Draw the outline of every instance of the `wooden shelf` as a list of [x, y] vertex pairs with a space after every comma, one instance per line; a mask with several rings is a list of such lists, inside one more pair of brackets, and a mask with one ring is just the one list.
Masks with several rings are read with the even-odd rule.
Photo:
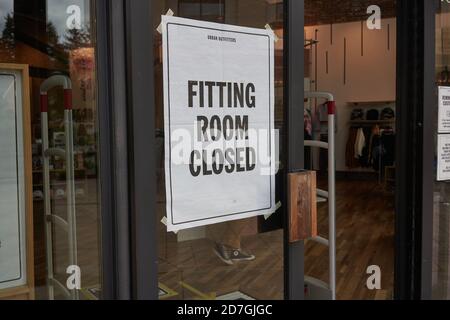
[[[66, 169], [50, 169], [50, 173], [66, 173]], [[81, 169], [74, 169], [75, 172], [80, 172], [87, 171], [87, 169], [83, 168]], [[43, 173], [43, 170], [33, 170], [33, 173]]]
[[363, 124], [395, 124], [396, 122], [396, 120], [394, 119], [392, 120], [353, 120], [348, 123], [352, 125]]
[[[50, 182], [50, 185], [53, 186], [63, 186], [67, 185], [67, 182], [65, 181], [53, 181], [55, 182]], [[76, 180], [74, 181], [75, 185], [80, 185], [85, 183], [85, 181], [78, 181]], [[41, 183], [37, 183], [39, 184], [33, 184], [33, 187], [41, 187], [45, 186]]]
[[354, 107], [356, 106], [361, 107], [371, 107], [383, 105], [387, 105], [392, 104], [397, 102], [395, 101], [388, 101], [385, 100], [381, 101], [354, 101], [348, 102], [348, 105]]
[[378, 173], [376, 170], [370, 167], [357, 167], [353, 168], [345, 168], [347, 169], [340, 172], [347, 173], [362, 173], [360, 174], [369, 173], [374, 173], [372, 174]]

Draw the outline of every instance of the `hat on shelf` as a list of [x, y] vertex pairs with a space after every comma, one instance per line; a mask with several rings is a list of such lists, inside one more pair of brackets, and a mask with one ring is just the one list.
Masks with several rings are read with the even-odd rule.
[[393, 109], [388, 107], [388, 108], [383, 109], [381, 113], [381, 120], [390, 120], [395, 118], [395, 113]]
[[375, 109], [370, 109], [372, 110], [367, 111], [366, 119], [372, 121], [379, 120], [379, 111]]
[[362, 109], [354, 109], [351, 114], [351, 119], [352, 121], [357, 120], [363, 120], [364, 118], [364, 113]]

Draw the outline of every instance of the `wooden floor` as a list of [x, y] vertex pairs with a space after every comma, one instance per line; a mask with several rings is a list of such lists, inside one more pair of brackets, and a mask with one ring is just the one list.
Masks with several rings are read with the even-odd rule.
[[433, 274], [432, 279], [433, 299], [438, 300], [450, 300], [450, 252], [449, 248], [450, 240], [450, 208], [449, 204], [450, 196], [450, 186], [446, 183], [440, 183], [435, 185], [434, 200], [434, 207], [433, 228], [434, 232], [433, 237], [433, 259], [432, 268]]
[[[337, 298], [341, 300], [359, 300], [392, 299], [394, 272], [394, 194], [387, 193], [377, 182], [357, 181], [337, 181], [337, 294]], [[326, 247], [309, 241], [306, 246], [306, 256], [305, 267], [306, 275], [328, 282], [328, 252]], [[367, 266], [376, 265], [381, 268], [382, 278], [382, 291], [372, 291], [367, 289], [366, 284], [368, 276], [366, 272]], [[325, 237], [328, 235], [327, 212], [326, 206], [321, 204], [319, 212], [319, 234]]]
[[[233, 292], [238, 291], [257, 299], [283, 299], [284, 285], [283, 230], [261, 234], [255, 234], [244, 237], [242, 246], [254, 253], [257, 257], [255, 261], [228, 266], [224, 265], [212, 252], [212, 241], [204, 237], [196, 240], [179, 242], [175, 234], [166, 232], [163, 224], [158, 224], [159, 266], [159, 280], [162, 288], [168, 292], [172, 299], [210, 299]], [[345, 180], [337, 182], [337, 299], [391, 299], [393, 290], [394, 242], [394, 205], [393, 196], [385, 191], [375, 182]], [[98, 286], [99, 282], [98, 217], [98, 204], [95, 197], [86, 201], [78, 201], [77, 211], [79, 263], [83, 271], [83, 287]], [[326, 247], [309, 241], [306, 245], [305, 271], [307, 275], [312, 276], [324, 281], [328, 280], [328, 252]], [[67, 261], [67, 247], [62, 234], [56, 233], [55, 264], [57, 275], [64, 275], [65, 271], [63, 267]], [[379, 265], [382, 272], [382, 291], [371, 291], [366, 288], [367, 275], [366, 270], [369, 265]], [[327, 237], [327, 205], [319, 205], [319, 231], [322, 236]], [[45, 298], [45, 289], [38, 284], [38, 298]], [[161, 200], [159, 207], [160, 216], [165, 214], [164, 204]], [[44, 258], [36, 260], [41, 264], [45, 263]]]
[[283, 260], [283, 233], [281, 230], [276, 232], [262, 234], [246, 237], [243, 241], [243, 246], [256, 255], [256, 261], [239, 263], [232, 266], [228, 266], [218, 259], [212, 250], [212, 240], [202, 239], [178, 243], [174, 234], [165, 234], [167, 241], [160, 243], [159, 282], [163, 288], [167, 288], [175, 294], [171, 299], [214, 299], [223, 295], [238, 291], [257, 299], [264, 300], [278, 300], [283, 299], [283, 279], [284, 275]]
[[[283, 261], [283, 234], [281, 230], [269, 233], [248, 236], [243, 239], [244, 247], [251, 250], [257, 257], [255, 261], [229, 266], [224, 265], [212, 252], [212, 242], [206, 238], [192, 241], [178, 242], [175, 235], [166, 233], [163, 226], [159, 228], [159, 279], [162, 288], [168, 292], [171, 299], [209, 299], [238, 290], [257, 299], [283, 299], [283, 283], [284, 272]], [[339, 181], [337, 187], [337, 299], [392, 299], [393, 285], [394, 249], [394, 213], [393, 196], [385, 192], [376, 182], [358, 181]], [[305, 270], [307, 275], [326, 281], [328, 276], [328, 248], [312, 242], [306, 244]], [[369, 265], [379, 265], [382, 272], [382, 291], [371, 291], [366, 288], [367, 275], [366, 270]], [[322, 204], [319, 208], [319, 230], [322, 236], [327, 236], [327, 209]], [[164, 213], [164, 205], [160, 204], [160, 214]]]

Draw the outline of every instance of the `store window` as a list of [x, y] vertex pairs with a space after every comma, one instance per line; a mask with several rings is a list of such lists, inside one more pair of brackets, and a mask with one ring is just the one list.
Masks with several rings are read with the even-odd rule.
[[[341, 300], [389, 300], [393, 298], [394, 287], [395, 235], [395, 213], [396, 171], [404, 165], [396, 161], [397, 117], [398, 112], [396, 91], [397, 73], [397, 23], [396, 0], [380, 1], [323, 1], [305, 0], [305, 91], [316, 92], [327, 92], [333, 95], [336, 103], [336, 116], [333, 129], [328, 117], [327, 106], [322, 99], [309, 99], [305, 104], [305, 144], [312, 146], [317, 141], [332, 143], [331, 133], [334, 129], [334, 148], [323, 149], [316, 146], [305, 151], [305, 161], [306, 167], [317, 172], [317, 185], [320, 190], [336, 190], [335, 225], [330, 227], [330, 201], [327, 194], [318, 204], [318, 234], [325, 239], [330, 239], [333, 230], [336, 235], [335, 259], [328, 260], [334, 251], [322, 241], [308, 241], [305, 246], [305, 282], [308, 288], [307, 295], [320, 300], [324, 295], [316, 296], [317, 280], [329, 285], [331, 276], [335, 276], [336, 286], [336, 299]], [[381, 271], [380, 283], [376, 290], [371, 290], [368, 285], [366, 273], [374, 268]], [[334, 185], [329, 177], [330, 153], [335, 157], [336, 173]]]
[[217, 22], [224, 18], [225, 14], [225, 1], [221, 0], [180, 0], [178, 5], [179, 7], [179, 15], [183, 17], [196, 19], [195, 18], [202, 17], [203, 20], [213, 21]]
[[94, 1], [84, 0], [0, 0], [0, 221], [0, 299], [97, 299], [101, 297], [100, 244], [98, 142], [95, 31]]
[[[155, 14], [154, 19], [155, 83], [156, 101], [157, 154], [158, 164], [157, 179], [158, 189], [157, 200], [158, 268], [159, 294], [160, 299], [222, 299], [227, 300], [284, 299], [284, 246], [283, 209], [279, 209], [270, 216], [263, 216], [212, 224], [168, 233], [167, 222], [166, 174], [164, 151], [165, 131], [164, 120], [169, 115], [164, 115], [163, 86], [163, 72], [162, 37], [156, 30], [162, 17], [170, 8], [176, 17], [180, 17], [243, 27], [257, 28], [265, 32], [265, 25], [269, 24], [277, 36], [282, 40], [283, 30], [282, 1], [268, 1], [262, 0], [240, 1], [232, 0], [164, 1], [152, 1]], [[283, 41], [279, 40], [273, 45], [275, 54], [274, 80], [275, 84], [275, 128], [281, 133], [285, 132], [283, 100]], [[224, 54], [225, 50], [217, 55], [219, 63], [215, 65], [220, 71], [211, 79], [202, 79], [216, 81], [241, 81], [241, 79], [226, 78], [226, 70], [236, 68], [230, 59]], [[280, 169], [275, 178], [276, 190], [275, 201], [281, 205], [283, 194], [284, 159], [281, 159]], [[246, 190], [249, 200], [257, 202], [256, 185]], [[199, 194], [198, 199], [204, 203], [205, 208], [215, 205]], [[264, 58], [263, 62], [258, 70], [266, 70], [268, 58]], [[279, 135], [278, 144], [283, 155], [283, 137]], [[225, 40], [234, 43], [228, 34]], [[232, 206], [233, 202], [228, 202], [226, 206]]]
[[[446, 176], [444, 164], [445, 160], [441, 158], [444, 144], [448, 136], [447, 130], [438, 125], [443, 119], [438, 119], [438, 113], [436, 113], [434, 122], [435, 124], [436, 139], [435, 143], [436, 149], [436, 169], [437, 173], [434, 188], [433, 234], [433, 275], [432, 279], [433, 299], [440, 299], [445, 300], [450, 299], [450, 239], [449, 235], [450, 229], [450, 185]], [[450, 63], [450, 4], [445, 1], [440, 2], [436, 18], [436, 82], [439, 87], [439, 110], [446, 107], [440, 103], [446, 97], [440, 95], [447, 90], [450, 85], [450, 73], [449, 69]]]

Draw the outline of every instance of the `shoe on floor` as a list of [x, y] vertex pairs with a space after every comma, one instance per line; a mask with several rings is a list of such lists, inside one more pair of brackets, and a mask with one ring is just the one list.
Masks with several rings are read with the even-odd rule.
[[233, 249], [231, 252], [231, 259], [233, 262], [246, 261], [252, 261], [256, 259], [255, 255], [249, 253], [244, 251], [241, 249]]
[[218, 243], [215, 244], [214, 252], [225, 264], [229, 265], [233, 265], [233, 262], [230, 257], [230, 251], [225, 245]]

